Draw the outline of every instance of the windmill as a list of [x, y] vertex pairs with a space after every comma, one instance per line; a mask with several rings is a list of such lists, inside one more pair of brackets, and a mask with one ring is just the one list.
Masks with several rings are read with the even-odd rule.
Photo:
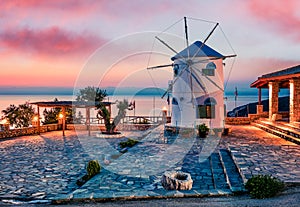
[[171, 126], [192, 128], [201, 123], [205, 123], [211, 127], [209, 128], [223, 128], [224, 118], [224, 102], [223, 98], [224, 88], [223, 61], [227, 58], [235, 57], [235, 54], [226, 56], [221, 54], [206, 44], [219, 25], [219, 23], [215, 23], [213, 28], [203, 41], [198, 40], [190, 44], [189, 39], [187, 18], [184, 16], [184, 37], [186, 46], [182, 51], [178, 52], [164, 40], [158, 36], [154, 37], [162, 44], [174, 53], [174, 56], [170, 58], [174, 63], [155, 66], [146, 68], [149, 70], [157, 69], [165, 67], [173, 67], [174, 76], [166, 91], [161, 98], [164, 98], [170, 91], [172, 94], [172, 109]]

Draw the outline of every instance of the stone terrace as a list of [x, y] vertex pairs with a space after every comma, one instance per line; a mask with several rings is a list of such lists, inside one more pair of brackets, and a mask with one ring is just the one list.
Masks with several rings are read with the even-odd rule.
[[[233, 159], [238, 165], [244, 179], [256, 174], [271, 174], [287, 182], [300, 182], [300, 146], [284, 140], [252, 126], [232, 126], [232, 134], [221, 139], [194, 140], [188, 139], [165, 139], [161, 127], [151, 131], [144, 132], [144, 134], [132, 133], [127, 134], [128, 137], [140, 139], [141, 143], [131, 149], [121, 157], [116, 149], [117, 143], [125, 139], [103, 139], [94, 137], [87, 137], [84, 133], [77, 136], [74, 131], [66, 131], [66, 137], [62, 137], [59, 131], [45, 133], [41, 135], [25, 136], [13, 139], [0, 140], [0, 199], [18, 199], [23, 200], [46, 199], [62, 199], [119, 197], [169, 196], [200, 195], [215, 194], [227, 194], [234, 190], [235, 185], [241, 183], [235, 174], [230, 174], [233, 165], [230, 159], [233, 154]], [[166, 170], [180, 170], [191, 173], [194, 182], [193, 189], [189, 191], [165, 191], [160, 184], [160, 176]], [[75, 181], [85, 173], [85, 165], [91, 159], [98, 159], [105, 168], [100, 173], [79, 189]], [[175, 159], [171, 152], [178, 152], [179, 156]], [[224, 175], [224, 164], [228, 174]]]

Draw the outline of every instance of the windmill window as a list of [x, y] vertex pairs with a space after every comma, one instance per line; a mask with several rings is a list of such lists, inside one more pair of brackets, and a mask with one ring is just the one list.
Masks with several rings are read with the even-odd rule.
[[175, 78], [178, 74], [179, 69], [179, 65], [178, 64], [174, 64], [174, 69], [173, 67], [174, 73]]
[[204, 75], [209, 76], [215, 76], [215, 73], [216, 67], [215, 63], [211, 62], [209, 62], [204, 69], [202, 69], [203, 76]]
[[215, 118], [215, 106], [217, 103], [214, 98], [207, 98], [204, 102], [204, 104], [202, 105], [198, 105], [198, 109], [197, 118], [202, 118], [211, 119]]

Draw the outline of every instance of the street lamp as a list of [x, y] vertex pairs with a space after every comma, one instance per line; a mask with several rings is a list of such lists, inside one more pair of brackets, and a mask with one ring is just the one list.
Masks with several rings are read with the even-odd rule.
[[162, 109], [163, 123], [165, 124], [166, 123], [167, 115], [167, 111], [168, 111], [166, 106], [165, 105]]
[[63, 119], [64, 116], [61, 112], [59, 115], [59, 119]]

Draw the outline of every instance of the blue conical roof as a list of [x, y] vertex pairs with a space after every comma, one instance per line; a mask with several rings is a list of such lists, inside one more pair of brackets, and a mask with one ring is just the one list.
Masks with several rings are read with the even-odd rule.
[[[184, 58], [188, 58], [188, 49], [189, 51], [189, 57], [209, 57], [224, 58], [224, 56], [210, 47], [205, 44], [202, 47], [201, 46], [203, 43], [200, 41], [196, 41], [188, 47], [183, 50], [171, 58], [172, 62], [173, 61], [176, 59]], [[200, 46], [201, 48], [199, 51]]]

